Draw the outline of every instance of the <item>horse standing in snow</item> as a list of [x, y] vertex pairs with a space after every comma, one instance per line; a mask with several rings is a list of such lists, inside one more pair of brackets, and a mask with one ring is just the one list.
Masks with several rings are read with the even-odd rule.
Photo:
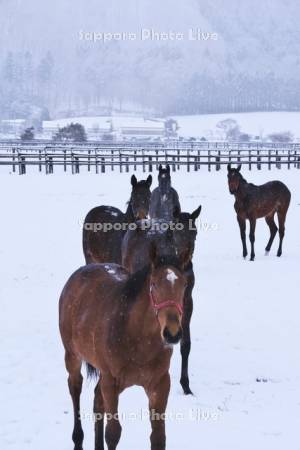
[[183, 300], [187, 282], [183, 269], [186, 264], [186, 255], [158, 258], [155, 245], [152, 245], [150, 251], [150, 264], [142, 270], [131, 275], [122, 267], [115, 264], [90, 264], [79, 269], [70, 277], [61, 294], [59, 305], [59, 325], [65, 352], [65, 363], [69, 376], [68, 381], [70, 394], [73, 402], [74, 418], [73, 441], [75, 445], [74, 450], [82, 450], [83, 432], [80, 417], [80, 396], [82, 387], [81, 362], [88, 363], [88, 373], [93, 374], [100, 370], [100, 378], [95, 389], [94, 407], [95, 419], [95, 450], [104, 450], [104, 414], [107, 418], [105, 437], [108, 450], [116, 450], [121, 434], [121, 427], [118, 416], [118, 403], [120, 392], [133, 385], [143, 386], [149, 400], [150, 418], [152, 430], [151, 437], [151, 450], [165, 450], [166, 442], [164, 417], [170, 389], [170, 379], [169, 370], [173, 344], [179, 343], [182, 335]]
[[[193, 299], [192, 294], [195, 282], [195, 278], [192, 260], [197, 233], [195, 220], [199, 217], [201, 210], [201, 205], [193, 213], [180, 212], [177, 207], [174, 212], [173, 221], [173, 230], [163, 226], [169, 223], [162, 219], [153, 219], [137, 222], [137, 229], [127, 231], [122, 242], [122, 265], [132, 273], [149, 263], [149, 248], [154, 242], [160, 257], [167, 255], [177, 255], [187, 251], [188, 255], [184, 269], [184, 273], [187, 279], [187, 285], [184, 297], [183, 308], [182, 329], [183, 333], [180, 345], [182, 361], [180, 382], [185, 394], [192, 394], [190, 387], [188, 371], [188, 363], [191, 347], [190, 324], [193, 311]], [[179, 223], [180, 228], [176, 228]]]
[[[84, 222], [83, 233], [83, 250], [85, 258], [87, 264], [94, 263], [113, 262], [121, 265], [121, 248], [122, 240], [129, 224], [133, 223], [138, 219], [144, 219], [148, 216], [151, 193], [150, 189], [152, 182], [152, 177], [150, 174], [146, 180], [137, 181], [135, 175], [132, 175], [131, 180], [132, 190], [130, 199], [128, 203], [127, 211], [124, 213], [117, 208], [110, 206], [101, 206], [93, 208], [87, 215]], [[108, 228], [105, 231], [103, 225]]]
[[237, 169], [233, 169], [230, 164], [227, 165], [229, 192], [235, 196], [235, 202], [234, 207], [237, 214], [237, 218], [240, 228], [241, 237], [243, 248], [243, 256], [245, 259], [248, 253], [246, 242], [246, 220], [248, 219], [250, 223], [250, 231], [251, 253], [250, 260], [254, 262], [255, 256], [254, 248], [256, 221], [259, 218], [264, 218], [270, 229], [270, 238], [265, 249], [267, 253], [271, 250], [271, 247], [277, 232], [278, 228], [274, 220], [275, 213], [277, 213], [278, 219], [280, 240], [277, 255], [279, 258], [282, 254], [282, 244], [285, 233], [285, 221], [291, 198], [291, 193], [285, 184], [279, 181], [272, 181], [259, 186], [247, 182], [243, 177], [240, 172], [242, 166], [240, 164]]
[[150, 204], [149, 215], [153, 219], [158, 219], [173, 220], [173, 214], [176, 208], [180, 211], [181, 209], [178, 194], [171, 186], [170, 166], [168, 164], [164, 170], [160, 164], [159, 169], [158, 182], [159, 186], [152, 191]]

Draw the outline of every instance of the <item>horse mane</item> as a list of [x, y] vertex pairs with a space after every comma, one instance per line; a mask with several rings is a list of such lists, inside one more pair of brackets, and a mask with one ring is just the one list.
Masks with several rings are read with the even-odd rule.
[[[126, 305], [130, 305], [134, 304], [138, 296], [142, 290], [149, 275], [151, 271], [151, 266], [152, 265], [148, 264], [140, 270], [131, 275], [126, 282], [123, 288], [122, 293], [122, 300]], [[158, 257], [154, 264], [154, 268], [157, 269], [164, 266], [171, 266], [181, 271], [182, 269], [179, 260], [176, 256], [166, 255], [168, 256], [164, 256]]]
[[239, 173], [240, 178], [241, 182], [246, 183], [248, 183], [246, 179], [245, 179], [241, 173]]
[[150, 265], [147, 265], [140, 270], [130, 275], [123, 288], [122, 293], [122, 299], [124, 303], [128, 304], [132, 304], [136, 301], [138, 296], [142, 289], [150, 272]]

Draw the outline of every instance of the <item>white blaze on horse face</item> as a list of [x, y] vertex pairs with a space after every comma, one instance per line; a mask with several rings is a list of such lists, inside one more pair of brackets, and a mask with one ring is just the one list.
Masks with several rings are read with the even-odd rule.
[[162, 174], [161, 176], [162, 178], [166, 178], [166, 174]]
[[167, 201], [167, 196], [165, 193], [162, 198], [163, 203], [164, 202]]
[[170, 269], [167, 269], [167, 277], [166, 275], [167, 280], [171, 282], [171, 283], [173, 286], [176, 280], [177, 279], [178, 279], [177, 275]]

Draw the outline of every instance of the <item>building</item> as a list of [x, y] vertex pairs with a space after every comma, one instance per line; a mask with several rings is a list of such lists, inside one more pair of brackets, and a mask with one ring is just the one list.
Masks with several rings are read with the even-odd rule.
[[51, 139], [59, 129], [73, 123], [79, 123], [84, 126], [89, 141], [90, 140], [104, 140], [102, 139], [119, 141], [130, 140], [144, 140], [142, 139], [153, 140], [160, 139], [165, 137], [165, 119], [145, 119], [140, 117], [120, 116], [105, 116], [103, 117], [79, 117], [67, 118], [43, 122], [43, 139]]

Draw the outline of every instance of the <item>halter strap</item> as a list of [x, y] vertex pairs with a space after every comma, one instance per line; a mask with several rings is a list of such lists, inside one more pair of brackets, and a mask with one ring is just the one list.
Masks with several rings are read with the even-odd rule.
[[151, 284], [150, 291], [150, 297], [152, 306], [156, 313], [157, 314], [162, 309], [169, 307], [175, 307], [178, 311], [181, 316], [183, 315], [183, 306], [178, 303], [172, 300], [168, 300], [160, 303], [156, 303], [155, 300], [153, 293], [153, 287]]

